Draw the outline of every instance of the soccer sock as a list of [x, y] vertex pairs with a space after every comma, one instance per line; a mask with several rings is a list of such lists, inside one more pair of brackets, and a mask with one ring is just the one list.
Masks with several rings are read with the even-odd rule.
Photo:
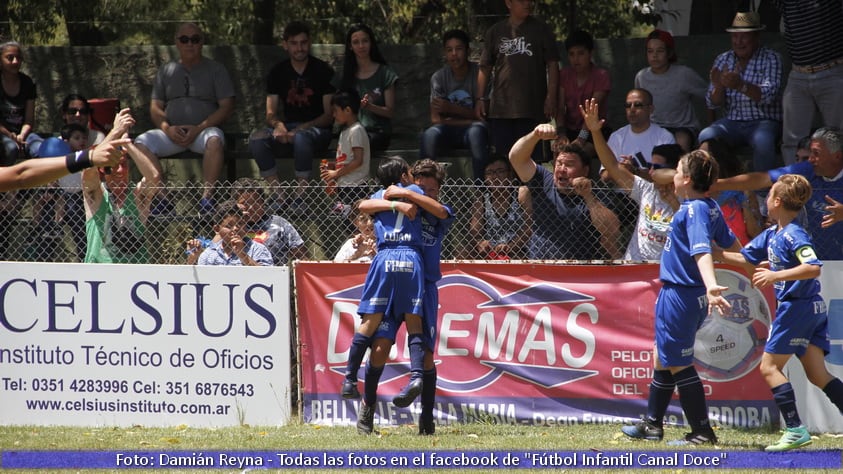
[[843, 414], [843, 382], [839, 379], [835, 377], [822, 389], [831, 401], [837, 406], [839, 411]]
[[372, 337], [363, 335], [359, 333], [355, 333], [352, 340], [349, 350], [349, 354], [346, 371], [346, 379], [355, 382], [358, 380], [358, 372], [364, 356], [372, 341]]
[[408, 334], [408, 341], [410, 361], [411, 380], [422, 377], [424, 364], [424, 358], [425, 352], [423, 340], [423, 335], [419, 333], [420, 334]]
[[694, 432], [711, 429], [708, 417], [704, 388], [695, 368], [692, 366], [672, 375], [678, 388], [681, 406], [693, 433]]
[[795, 428], [801, 425], [801, 421], [796, 407], [795, 396], [792, 386], [789, 382], [787, 382], [771, 389], [775, 401], [783, 417], [788, 428]]
[[648, 400], [648, 406], [647, 419], [655, 426], [663, 426], [663, 419], [669, 405], [676, 385], [673, 377], [669, 370], [655, 370], [651, 384]]
[[366, 368], [364, 382], [364, 394], [363, 399], [367, 405], [374, 406], [377, 400], [377, 392], [380, 378], [384, 370], [384, 366], [376, 367], [372, 366], [371, 363], [367, 363]]
[[435, 396], [437, 376], [436, 367], [432, 369], [423, 371], [423, 387], [421, 395], [421, 418], [431, 419], [433, 415], [433, 411], [435, 400]]

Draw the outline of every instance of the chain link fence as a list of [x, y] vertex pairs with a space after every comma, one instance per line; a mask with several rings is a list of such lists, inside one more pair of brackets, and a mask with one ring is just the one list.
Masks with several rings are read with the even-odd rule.
[[[442, 258], [474, 260], [495, 259], [529, 259], [532, 235], [530, 203], [519, 202], [519, 188], [515, 186], [495, 186], [475, 185], [472, 180], [447, 179], [440, 193], [440, 200], [452, 207], [456, 217], [444, 242]], [[70, 192], [57, 187], [46, 187], [0, 194], [0, 223], [3, 229], [0, 239], [0, 260], [40, 262], [82, 262], [85, 254], [85, 214], [81, 192]], [[262, 180], [252, 180], [250, 198], [258, 200], [251, 208], [251, 214], [277, 215], [289, 222], [303, 242], [303, 248], [293, 252], [294, 238], [283, 236], [287, 243], [279, 247], [290, 256], [316, 260], [333, 260], [341, 246], [358, 231], [350, 215], [353, 202], [344, 202], [339, 206], [337, 197], [343, 194], [328, 195], [323, 182], [315, 180], [299, 187], [295, 182], [283, 182], [275, 189], [269, 190]], [[170, 183], [159, 191], [153, 200], [143, 236], [151, 264], [187, 264], [186, 243], [192, 239], [202, 239], [205, 245], [214, 238], [213, 215], [200, 213], [201, 184], [193, 183]], [[614, 208], [622, 223], [622, 240], [617, 248], [624, 250], [637, 214], [637, 205], [614, 190], [609, 192], [618, 196], [619, 207]], [[215, 192], [216, 204], [235, 198], [233, 188], [244, 189], [243, 183], [219, 182]], [[601, 237], [583, 228], [574, 227], [560, 219], [561, 232], [581, 232], [575, 240], [592, 243]], [[248, 234], [260, 238], [264, 229], [251, 228]], [[377, 188], [373, 183], [365, 192], [374, 192]], [[283, 264], [287, 259], [275, 259]]]

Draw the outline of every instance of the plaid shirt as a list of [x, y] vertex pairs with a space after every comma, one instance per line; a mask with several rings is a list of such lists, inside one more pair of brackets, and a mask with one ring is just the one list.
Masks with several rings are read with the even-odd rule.
[[[783, 116], [781, 99], [782, 87], [782, 63], [780, 55], [771, 49], [761, 46], [750, 59], [745, 69], [741, 72], [741, 76], [744, 81], [759, 87], [762, 93], [760, 102], [756, 103], [746, 95], [737, 90], [725, 89], [725, 118], [736, 121], [773, 120], [781, 121]], [[714, 66], [723, 71], [734, 71], [739, 69], [737, 56], [730, 50], [719, 55], [714, 62]], [[710, 82], [706, 98], [706, 103], [709, 109], [718, 109], [710, 100], [714, 85]]]
[[[243, 266], [241, 260], [234, 253], [230, 256], [226, 255], [222, 248], [222, 241], [213, 243], [202, 252], [197, 263], [201, 265], [234, 266]], [[271, 266], [273, 263], [272, 257], [267, 247], [250, 239], [245, 239], [245, 250], [248, 256], [257, 262], [260, 266]]]

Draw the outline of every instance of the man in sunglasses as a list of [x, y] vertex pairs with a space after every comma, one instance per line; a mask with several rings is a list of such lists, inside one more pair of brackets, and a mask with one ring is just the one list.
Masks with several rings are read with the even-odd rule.
[[140, 135], [135, 142], [140, 152], [158, 157], [174, 155], [189, 150], [203, 155], [203, 173], [204, 189], [199, 205], [203, 215], [212, 212], [214, 207], [213, 192], [214, 186], [222, 171], [224, 160], [224, 134], [219, 127], [233, 113], [235, 92], [228, 72], [222, 64], [201, 56], [205, 37], [201, 29], [195, 23], [184, 23], [176, 30], [175, 41], [180, 60], [170, 62], [161, 66], [154, 82], [150, 107], [151, 121], [157, 127]]
[[[651, 154], [654, 147], [665, 144], [675, 144], [675, 139], [671, 132], [652, 122], [651, 118], [654, 108], [652, 94], [644, 88], [634, 88], [627, 93], [624, 105], [628, 124], [612, 133], [608, 139], [608, 146], [619, 162], [627, 161], [635, 164], [639, 168], [647, 168], [652, 161]], [[601, 165], [601, 179], [610, 183], [611, 177]]]

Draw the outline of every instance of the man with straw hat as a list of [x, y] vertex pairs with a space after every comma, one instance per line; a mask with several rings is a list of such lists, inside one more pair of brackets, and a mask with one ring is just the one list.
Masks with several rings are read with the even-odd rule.
[[723, 109], [723, 117], [700, 132], [699, 143], [720, 137], [732, 146], [751, 146], [753, 153], [753, 171], [764, 171], [777, 166], [775, 145], [781, 132], [782, 109], [781, 100], [781, 86], [782, 64], [780, 55], [774, 51], [761, 45], [760, 32], [765, 29], [757, 12], [738, 12], [727, 31], [731, 34], [732, 49], [721, 54], [716, 58], [710, 73], [710, 82], [706, 96], [707, 106], [711, 109]]

